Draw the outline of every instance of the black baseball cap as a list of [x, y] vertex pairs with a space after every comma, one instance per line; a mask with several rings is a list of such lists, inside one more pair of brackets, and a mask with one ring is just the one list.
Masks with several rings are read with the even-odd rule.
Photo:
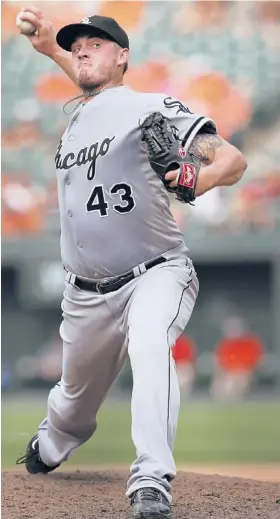
[[113, 18], [103, 16], [96, 15], [84, 18], [81, 22], [67, 25], [61, 28], [58, 32], [56, 38], [58, 45], [65, 50], [71, 52], [71, 47], [76, 38], [81, 34], [85, 27], [88, 29], [88, 33], [92, 33], [93, 36], [99, 36], [113, 41], [120, 45], [123, 48], [129, 48], [129, 39], [127, 34]]

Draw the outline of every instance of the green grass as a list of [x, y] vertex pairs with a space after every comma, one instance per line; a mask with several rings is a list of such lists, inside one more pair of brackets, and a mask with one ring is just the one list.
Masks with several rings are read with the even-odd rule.
[[[246, 403], [238, 405], [216, 405], [209, 403], [191, 403], [182, 405], [176, 442], [175, 457], [178, 464], [211, 463], [258, 463], [280, 462], [280, 405], [273, 403]], [[135, 459], [135, 450], [130, 437], [130, 411], [128, 403], [108, 403], [104, 405], [99, 414], [97, 432], [89, 442], [76, 451], [68, 463], [74, 465], [82, 465], [129, 464]], [[29, 438], [35, 433], [38, 423], [44, 418], [45, 406], [37, 404], [25, 403], [13, 403], [3, 401], [2, 406], [2, 468], [13, 467], [16, 459], [24, 451]]]

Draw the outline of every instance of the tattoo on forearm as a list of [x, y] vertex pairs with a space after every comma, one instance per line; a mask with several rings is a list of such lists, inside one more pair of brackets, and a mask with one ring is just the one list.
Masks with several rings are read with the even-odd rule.
[[208, 163], [213, 160], [216, 149], [223, 145], [224, 141], [219, 135], [215, 134], [199, 134], [195, 136], [195, 138], [190, 146], [189, 151], [199, 158], [203, 162]]

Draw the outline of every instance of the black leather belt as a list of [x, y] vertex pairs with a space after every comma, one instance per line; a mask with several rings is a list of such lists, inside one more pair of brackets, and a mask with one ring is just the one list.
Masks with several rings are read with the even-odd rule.
[[[74, 282], [74, 285], [83, 290], [97, 292], [101, 294], [104, 294], [116, 291], [135, 278], [133, 269], [124, 275], [117, 277], [112, 280], [101, 282], [87, 281], [77, 277]], [[146, 271], [153, 267], [161, 263], [166, 262], [166, 260], [164, 257], [160, 257], [149, 261], [144, 264]]]

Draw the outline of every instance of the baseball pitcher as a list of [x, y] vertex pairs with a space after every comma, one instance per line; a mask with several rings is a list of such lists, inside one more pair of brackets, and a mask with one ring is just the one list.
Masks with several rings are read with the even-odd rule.
[[56, 167], [61, 227], [61, 253], [65, 274], [65, 290], [62, 304], [63, 316], [60, 332], [63, 343], [63, 360], [62, 379], [49, 393], [47, 415], [28, 444], [26, 454], [18, 460], [32, 474], [50, 472], [68, 459], [72, 451], [87, 441], [95, 433], [97, 412], [129, 355], [133, 376], [131, 411], [132, 417], [132, 437], [137, 453], [126, 488], [135, 519], [161, 519], [171, 517], [171, 483], [176, 474], [173, 451], [179, 408], [179, 389], [171, 349], [190, 319], [198, 293], [198, 280], [186, 245], [169, 209], [169, 196], [174, 196], [182, 203], [193, 203], [194, 199], [216, 186], [231, 186], [241, 178], [247, 165], [242, 154], [219, 136], [213, 120], [193, 113], [179, 101], [165, 94], [138, 93], [123, 85], [129, 57], [129, 38], [114, 19], [96, 15], [64, 27], [55, 35], [51, 23], [45, 20], [41, 11], [33, 7], [22, 10], [21, 19], [32, 22], [36, 31], [28, 37], [35, 50], [53, 59], [81, 89], [81, 96], [64, 107], [68, 114], [67, 127], [59, 142], [54, 160]]

